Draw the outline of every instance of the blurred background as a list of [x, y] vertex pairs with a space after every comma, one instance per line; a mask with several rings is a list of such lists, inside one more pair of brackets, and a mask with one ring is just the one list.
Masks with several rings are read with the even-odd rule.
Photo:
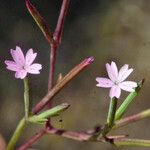
[[[85, 58], [91, 56], [95, 57], [94, 63], [87, 68], [74, 79], [55, 97], [53, 106], [67, 101], [72, 106], [59, 117], [53, 119], [53, 124], [58, 128], [74, 130], [84, 130], [92, 128], [96, 125], [105, 123], [109, 103], [108, 90], [97, 88], [95, 78], [98, 76], [106, 76], [105, 63], [115, 61], [120, 68], [123, 64], [128, 64], [135, 69], [129, 79], [131, 80], [138, 81], [145, 77], [146, 81], [139, 95], [127, 111], [126, 116], [139, 112], [150, 107], [149, 96], [150, 98], [150, 79], [149, 81], [150, 72], [150, 1], [144, 0], [96, 0], [92, 1], [86, 0], [71, 0], [68, 13], [65, 24], [64, 32], [61, 45], [59, 48], [57, 57], [56, 80], [59, 73], [66, 74], [69, 70], [80, 62]], [[0, 63], [1, 61], [0, 77], [0, 132], [7, 142], [13, 133], [17, 124], [23, 115], [23, 82], [19, 79], [14, 79], [14, 72], [7, 71], [4, 62], [5, 59], [11, 59], [10, 52], [10, 48], [15, 49], [16, 45], [20, 46], [25, 52], [32, 47], [38, 54], [36, 61], [42, 64], [43, 68], [40, 75], [31, 76], [31, 82], [33, 105], [43, 97], [47, 91], [47, 87], [49, 55], [49, 46], [39, 29], [26, 9], [24, 0], [0, 0]], [[44, 137], [38, 142], [33, 145], [33, 148], [37, 150], [47, 150], [51, 149], [56, 150], [77, 150], [75, 149], [86, 150], [100, 149], [109, 150], [146, 150], [146, 148], [124, 147], [117, 148], [107, 144], [99, 143], [82, 143], [52, 135]], [[46, 20], [52, 31], [54, 30], [59, 12], [62, 0], [32, 0], [32, 2]], [[127, 126], [111, 134], [129, 134], [133, 138], [141, 138], [150, 139], [150, 119], [146, 119]], [[41, 128], [40, 125], [31, 126], [26, 129], [18, 143], [18, 146]], [[128, 93], [122, 92], [121, 100], [119, 102], [120, 105], [122, 101], [126, 97]], [[62, 122], [58, 121], [62, 118]]]

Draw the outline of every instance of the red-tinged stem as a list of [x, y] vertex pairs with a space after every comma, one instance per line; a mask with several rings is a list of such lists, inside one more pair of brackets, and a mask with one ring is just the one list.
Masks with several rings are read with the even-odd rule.
[[65, 19], [67, 12], [70, 0], [63, 0], [60, 13], [57, 24], [55, 31], [53, 36], [55, 41], [58, 43], [62, 42], [61, 41], [62, 34], [64, 26]]
[[53, 44], [50, 44], [50, 48], [51, 46], [50, 51], [50, 68], [49, 72], [48, 87], [48, 91], [51, 90], [54, 84], [54, 79], [55, 69], [56, 59], [57, 45]]
[[[59, 16], [55, 30], [54, 35], [53, 33], [53, 38], [55, 42], [51, 43], [49, 43], [51, 48], [50, 53], [51, 53], [50, 56], [50, 70], [49, 74], [48, 87], [48, 92], [51, 88], [52, 90], [52, 88], [54, 84], [54, 79], [55, 69], [56, 57], [58, 46], [59, 46], [62, 35], [63, 30], [64, 26], [64, 24], [68, 8], [70, 0], [63, 0]], [[51, 101], [49, 104], [50, 106], [48, 107], [51, 107], [52, 103], [51, 105]]]
[[66, 84], [83, 70], [95, 60], [93, 59], [95, 58], [92, 57], [88, 58], [83, 61], [71, 70], [62, 80], [58, 83], [43, 97], [40, 102], [39, 101], [33, 109], [33, 114], [37, 114], [40, 110], [44, 108], [51, 99], [63, 88]]
[[46, 133], [45, 130], [41, 130], [40, 132], [34, 135], [29, 139], [31, 140], [29, 140], [24, 144], [15, 150], [26, 150], [34, 143], [39, 139]]
[[26, 143], [17, 149], [18, 150], [26, 150], [28, 148], [44, 134], [46, 133], [47, 134], [52, 134], [67, 138], [78, 141], [82, 142], [85, 141], [92, 141], [103, 142], [107, 142], [111, 143], [113, 140], [117, 140], [123, 138], [127, 137], [125, 136], [127, 135], [121, 135], [109, 136], [106, 138], [98, 138], [94, 139], [92, 138], [95, 133], [100, 131], [101, 129], [100, 127], [97, 131], [97, 128], [95, 129], [90, 130], [86, 131], [78, 132], [80, 131], [70, 131], [66, 130], [58, 129], [51, 127], [53, 128], [47, 128], [44, 130], [43, 130], [37, 134], [32, 137], [32, 139], [31, 139]]

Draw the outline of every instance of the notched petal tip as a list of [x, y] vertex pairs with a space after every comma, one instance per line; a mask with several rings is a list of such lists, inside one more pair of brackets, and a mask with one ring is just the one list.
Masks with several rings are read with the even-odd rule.
[[16, 51], [17, 49], [21, 50], [21, 47], [20, 46], [16, 46]]

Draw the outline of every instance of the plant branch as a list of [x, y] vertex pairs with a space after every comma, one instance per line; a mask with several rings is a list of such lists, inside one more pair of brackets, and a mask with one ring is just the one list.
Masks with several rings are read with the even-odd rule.
[[50, 67], [48, 81], [48, 91], [51, 90], [54, 84], [54, 77], [55, 71], [56, 57], [57, 46], [55, 44], [51, 44], [50, 47]]
[[26, 124], [25, 118], [23, 118], [19, 123], [15, 131], [8, 144], [6, 150], [13, 150], [18, 140], [21, 135], [21, 134], [25, 128]]
[[139, 113], [135, 114], [131, 116], [126, 117], [120, 120], [115, 122], [115, 127], [114, 125], [113, 129], [116, 129], [129, 124], [140, 120], [145, 118], [150, 117], [150, 109], [146, 109], [148, 110], [145, 110]]
[[136, 139], [121, 138], [120, 139], [116, 139], [114, 140], [114, 144], [117, 146], [137, 146], [140, 147], [138, 146], [146, 147], [150, 147], [150, 140]]
[[67, 12], [70, 0], [63, 0], [60, 13], [59, 16], [57, 24], [55, 31], [53, 35], [54, 39], [57, 43], [60, 43], [61, 41], [62, 34], [64, 26], [65, 19]]
[[62, 35], [63, 30], [64, 26], [64, 24], [68, 8], [70, 0], [63, 0], [59, 16], [56, 27], [54, 34], [53, 33], [53, 38], [55, 42], [51, 43], [50, 44], [51, 49], [50, 54], [51, 52], [50, 57], [50, 70], [49, 74], [48, 87], [48, 91], [53, 87], [54, 81], [55, 65], [56, 61], [56, 57], [58, 46], [59, 46]]
[[28, 148], [39, 139], [45, 134], [45, 130], [44, 129], [42, 130], [36, 134], [31, 137], [30, 140], [29, 140], [24, 144], [15, 150], [27, 150], [27, 148]]
[[40, 102], [39, 101], [37, 105], [36, 103], [36, 105], [33, 109], [33, 114], [37, 114], [40, 110], [44, 108], [45, 104], [46, 106], [47, 104], [54, 96], [55, 95], [64, 87], [67, 83], [77, 75], [84, 69], [94, 61], [94, 58], [92, 57], [90, 57], [84, 60], [70, 71], [62, 80], [53, 87], [53, 89], [52, 89], [44, 96]]
[[[59, 129], [53, 128], [54, 127], [44, 129], [40, 131], [40, 132], [36, 134], [24, 144], [19, 148], [16, 150], [25, 150], [28, 148], [35, 142], [43, 135], [47, 133], [48, 134], [53, 134], [67, 138], [79, 141], [91, 141], [104, 142], [108, 142], [117, 146], [124, 145], [128, 145], [126, 144], [130, 143], [130, 146], [137, 146], [139, 140], [139, 146], [149, 146], [149, 140], [144, 140], [130, 139], [124, 138], [127, 136], [125, 135], [110, 136], [104, 137], [99, 137], [94, 135], [98, 135], [103, 132], [103, 127], [99, 126], [89, 130], [80, 132], [76, 131], [71, 131]], [[123, 126], [133, 122], [138, 121], [147, 117], [150, 117], [150, 109], [148, 109], [138, 114], [132, 115], [135, 117], [130, 116], [120, 120], [120, 121], [115, 122], [115, 127], [114, 125], [113, 129], [116, 129]], [[43, 132], [45, 133], [42, 133]]]
[[96, 135], [101, 137], [102, 135], [103, 137], [111, 130], [114, 125], [115, 114], [116, 112], [117, 107], [117, 103], [118, 99], [115, 97], [111, 99], [110, 102], [108, 114], [107, 118], [107, 122], [104, 127], [101, 133], [100, 131], [99, 134]]

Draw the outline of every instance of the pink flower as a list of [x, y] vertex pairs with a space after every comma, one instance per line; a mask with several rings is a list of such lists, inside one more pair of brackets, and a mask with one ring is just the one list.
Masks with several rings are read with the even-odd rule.
[[42, 69], [42, 65], [37, 63], [32, 64], [35, 59], [37, 55], [37, 53], [33, 53], [33, 50], [31, 49], [28, 50], [26, 54], [26, 55], [25, 57], [20, 47], [16, 46], [16, 50], [11, 49], [10, 52], [12, 56], [14, 61], [6, 60], [5, 63], [7, 66], [6, 68], [9, 70], [17, 72], [15, 74], [16, 79], [17, 78], [24, 79], [27, 75], [27, 73], [34, 74], [38, 74], [40, 73], [39, 70]]
[[96, 81], [99, 83], [95, 86], [100, 87], [107, 88], [111, 88], [109, 94], [110, 98], [117, 97], [115, 98], [119, 98], [121, 94], [121, 89], [125, 91], [132, 92], [134, 91], [135, 87], [137, 87], [137, 83], [132, 81], [124, 81], [131, 73], [133, 71], [132, 67], [131, 69], [128, 69], [128, 65], [126, 64], [123, 66], [121, 68], [118, 73], [118, 69], [115, 62], [111, 62], [111, 64], [108, 64], [107, 62], [106, 67], [109, 78], [106, 78], [98, 77], [97, 76]]

